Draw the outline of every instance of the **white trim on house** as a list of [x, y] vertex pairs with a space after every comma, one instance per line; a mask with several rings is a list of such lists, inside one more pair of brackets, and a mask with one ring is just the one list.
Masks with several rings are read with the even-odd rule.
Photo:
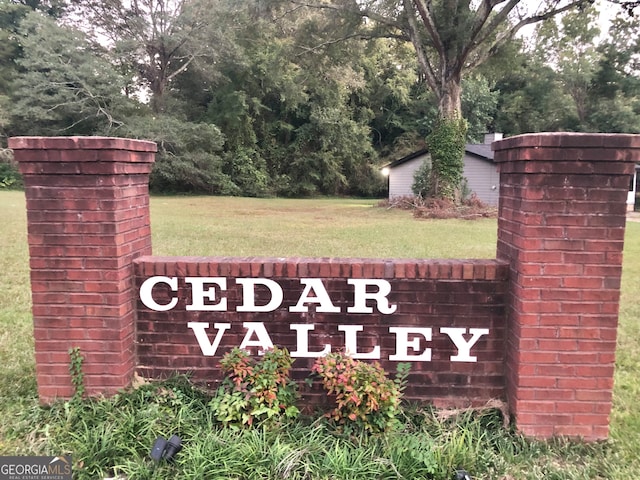
[[640, 170], [640, 165], [636, 165], [635, 168], [634, 173], [630, 181], [630, 186], [627, 199], [627, 211], [634, 211], [635, 207], [636, 198], [638, 183], [638, 174]]

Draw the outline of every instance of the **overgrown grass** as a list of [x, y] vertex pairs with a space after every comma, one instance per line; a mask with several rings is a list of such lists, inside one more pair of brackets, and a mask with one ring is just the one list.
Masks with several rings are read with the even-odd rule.
[[[90, 400], [79, 403], [59, 402], [48, 408], [33, 407], [22, 415], [23, 422], [11, 429], [11, 433], [29, 439], [31, 447], [24, 452], [48, 454], [73, 452], [75, 478], [84, 480], [122, 475], [132, 479], [163, 479], [167, 478], [218, 479], [449, 479], [457, 468], [466, 468], [475, 478], [498, 479], [576, 479], [621, 478], [630, 471], [619, 460], [613, 444], [588, 445], [563, 441], [543, 442], [529, 441], [503, 427], [502, 419], [497, 411], [469, 412], [444, 420], [429, 408], [407, 407], [402, 423], [398, 428], [383, 435], [340, 435], [325, 421], [304, 419], [285, 423], [269, 428], [234, 429], [222, 427], [213, 419], [207, 406], [208, 396], [193, 387], [181, 376], [159, 384], [149, 384], [107, 400]], [[180, 435], [185, 445], [174, 463], [162, 462], [156, 464], [148, 456], [156, 436]]]
[[[408, 407], [400, 428], [385, 435], [341, 436], [323, 421], [299, 420], [274, 429], [233, 430], [219, 427], [207, 406], [208, 396], [178, 377], [160, 385], [147, 385], [109, 400], [60, 402], [50, 407], [40, 407], [36, 393], [31, 325], [24, 193], [0, 191], [0, 221], [3, 227], [0, 252], [0, 455], [73, 453], [77, 479], [94, 479], [121, 473], [132, 479], [198, 478], [251, 479], [294, 479], [451, 478], [452, 469], [463, 466], [479, 479], [634, 479], [640, 467], [640, 347], [638, 343], [640, 304], [640, 224], [630, 222], [627, 228], [611, 441], [589, 445], [566, 441], [538, 442], [526, 440], [503, 427], [499, 412], [467, 413], [444, 421], [428, 408]], [[152, 199], [152, 223], [155, 255], [311, 256], [492, 258], [495, 253], [496, 221], [415, 221], [408, 212], [373, 208], [375, 201], [332, 199], [313, 200], [249, 199], [194, 197], [156, 197]], [[154, 465], [147, 455], [155, 437], [179, 433], [185, 445], [175, 464]]]

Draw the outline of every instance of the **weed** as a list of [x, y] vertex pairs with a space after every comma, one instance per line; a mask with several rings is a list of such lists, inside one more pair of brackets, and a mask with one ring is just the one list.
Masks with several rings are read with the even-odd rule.
[[85, 393], [84, 376], [82, 368], [84, 358], [81, 353], [79, 347], [73, 347], [68, 350], [70, 358], [69, 370], [70, 372], [72, 385], [74, 386], [74, 394], [72, 398], [72, 401], [76, 402], [82, 399]]

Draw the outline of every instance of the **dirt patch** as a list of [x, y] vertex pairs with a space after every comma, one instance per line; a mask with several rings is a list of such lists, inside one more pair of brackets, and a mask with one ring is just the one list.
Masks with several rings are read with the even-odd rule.
[[634, 211], [632, 212], [628, 212], [627, 215], [627, 220], [629, 221], [636, 222], [640, 222], [640, 212], [638, 211]]
[[397, 208], [407, 210], [412, 210], [414, 218], [421, 219], [459, 219], [472, 220], [482, 218], [496, 218], [498, 212], [497, 208], [485, 204], [474, 196], [459, 203], [444, 199], [426, 198], [411, 196], [399, 197], [381, 202], [380, 206], [388, 208]]

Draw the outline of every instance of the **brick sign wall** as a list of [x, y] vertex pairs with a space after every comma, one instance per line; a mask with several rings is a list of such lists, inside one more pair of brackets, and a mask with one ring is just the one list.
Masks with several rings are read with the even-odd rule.
[[346, 348], [365, 359], [379, 359], [390, 372], [400, 359], [413, 362], [409, 397], [444, 406], [474, 405], [493, 397], [506, 401], [520, 432], [544, 439], [558, 434], [593, 440], [607, 438], [611, 407], [627, 190], [635, 163], [640, 161], [640, 135], [560, 134], [528, 134], [493, 143], [501, 176], [496, 260], [474, 261], [291, 259], [151, 258], [148, 179], [154, 159], [155, 143], [104, 137], [16, 137], [8, 140], [25, 179], [38, 389], [42, 402], [72, 395], [68, 350], [78, 346], [84, 357], [85, 383], [88, 394], [109, 394], [129, 385], [134, 371], [157, 378], [175, 371], [192, 371], [198, 380], [216, 384], [218, 355], [235, 345], [259, 349], [274, 343], [296, 352], [296, 376], [305, 377], [317, 351]]
[[[135, 262], [136, 286], [141, 295], [138, 300], [137, 329], [139, 370], [146, 376], [159, 378], [177, 371], [191, 372], [194, 379], [213, 387], [222, 376], [219, 370], [219, 358], [235, 346], [249, 347], [255, 353], [272, 345], [287, 348], [295, 359], [294, 376], [301, 380], [309, 376], [314, 359], [329, 351], [349, 351], [356, 358], [379, 361], [388, 372], [394, 372], [398, 362], [410, 362], [412, 368], [406, 395], [411, 400], [428, 400], [443, 406], [480, 405], [491, 399], [504, 397], [505, 310], [508, 265], [494, 260], [460, 261], [384, 261], [349, 259], [304, 259], [172, 258], [142, 257]], [[318, 401], [313, 391], [306, 391], [306, 400]]]

